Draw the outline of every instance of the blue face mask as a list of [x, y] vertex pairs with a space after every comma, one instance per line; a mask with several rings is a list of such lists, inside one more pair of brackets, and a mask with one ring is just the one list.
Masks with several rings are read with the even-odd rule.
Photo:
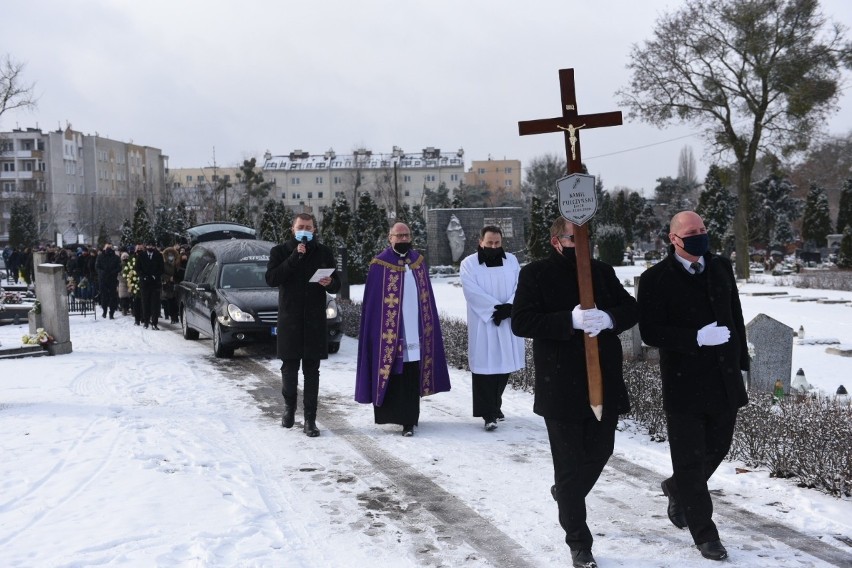
[[295, 237], [297, 241], [301, 242], [304, 237], [307, 241], [311, 241], [313, 238], [313, 232], [304, 230], [297, 230], [295, 233]]

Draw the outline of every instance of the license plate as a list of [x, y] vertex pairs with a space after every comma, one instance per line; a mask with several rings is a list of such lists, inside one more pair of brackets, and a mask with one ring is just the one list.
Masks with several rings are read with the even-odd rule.
[[271, 334], [271, 335], [276, 336], [277, 334], [277, 327], [274, 326], [270, 328]]

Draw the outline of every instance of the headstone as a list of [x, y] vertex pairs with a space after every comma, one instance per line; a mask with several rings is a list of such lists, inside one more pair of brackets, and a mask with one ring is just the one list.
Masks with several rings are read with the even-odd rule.
[[515, 254], [522, 263], [525, 259], [523, 251], [526, 247], [523, 209], [518, 207], [489, 208], [430, 209], [427, 214], [427, 261], [431, 267], [453, 265], [453, 257], [446, 229], [453, 215], [457, 218], [464, 233], [464, 241], [461, 256], [463, 258], [477, 250], [481, 228], [486, 225], [500, 226], [503, 233], [503, 247], [505, 251]]
[[60, 264], [52, 264], [46, 263], [36, 266], [36, 281], [37, 297], [41, 305], [45, 331], [54, 338], [54, 343], [48, 346], [48, 351], [53, 355], [57, 355], [71, 353], [70, 328], [64, 272], [64, 267]]
[[789, 392], [791, 380], [793, 337], [794, 333], [792, 328], [764, 314], [759, 314], [746, 325], [747, 340], [754, 346], [754, 356], [752, 360], [748, 381], [748, 390], [757, 393], [774, 393], [776, 381], [780, 380], [785, 392]]
[[[621, 333], [619, 336], [622, 346], [624, 360], [645, 359], [640, 331], [638, 325], [634, 325], [633, 327]], [[639, 279], [637, 275], [634, 279], [634, 289], [638, 295]]]

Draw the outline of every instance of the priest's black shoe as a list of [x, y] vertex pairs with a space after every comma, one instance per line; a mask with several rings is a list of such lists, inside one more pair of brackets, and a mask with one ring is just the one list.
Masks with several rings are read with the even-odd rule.
[[411, 425], [404, 425], [403, 428], [402, 432], [402, 436], [407, 437], [412, 437], [414, 432], [413, 426]]
[[315, 419], [306, 418], [304, 426], [304, 433], [309, 437], [317, 437], [321, 434], [315, 423]]
[[668, 499], [668, 504], [667, 511], [668, 517], [673, 525], [680, 529], [683, 529], [687, 527], [687, 523], [685, 514], [678, 500], [674, 497], [669, 485], [672, 479], [668, 479], [661, 482], [661, 487], [664, 494]]
[[714, 540], [706, 543], [698, 544], [697, 547], [704, 558], [718, 561], [727, 558], [728, 554], [725, 548], [722, 544], [720, 540]]
[[287, 428], [292, 428], [294, 424], [295, 420], [295, 408], [285, 404], [281, 423], [282, 427]]
[[580, 549], [576, 550], [571, 550], [572, 564], [573, 568], [597, 568], [597, 564], [592, 554], [590, 549]]

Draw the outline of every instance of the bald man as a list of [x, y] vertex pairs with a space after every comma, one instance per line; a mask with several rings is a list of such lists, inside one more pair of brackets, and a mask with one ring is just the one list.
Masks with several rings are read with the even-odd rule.
[[668, 256], [641, 275], [638, 292], [640, 333], [645, 343], [659, 348], [664, 410], [666, 414], [673, 475], [660, 484], [669, 501], [667, 512], [671, 522], [679, 529], [688, 528], [696, 545], [703, 557], [721, 561], [728, 556], [712, 517], [713, 508], [707, 482], [725, 457], [731, 445], [738, 409], [746, 405], [748, 400], [741, 371], [748, 371], [749, 363], [744, 322], [732, 265], [729, 260], [709, 252], [709, 238], [702, 218], [693, 211], [682, 211], [673, 217], [670, 224]]

